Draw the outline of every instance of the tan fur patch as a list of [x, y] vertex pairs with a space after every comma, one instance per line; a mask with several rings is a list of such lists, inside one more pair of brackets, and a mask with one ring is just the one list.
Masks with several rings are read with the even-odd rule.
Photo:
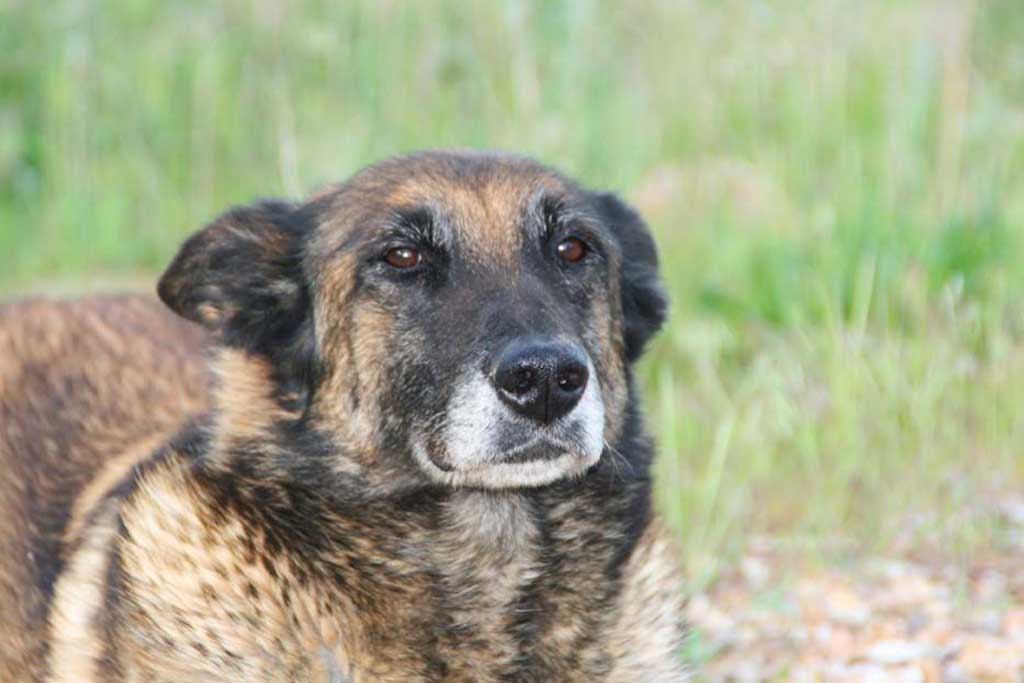
[[69, 559], [56, 587], [50, 618], [50, 680], [54, 683], [86, 683], [103, 680], [98, 664], [103, 654], [103, 633], [97, 621], [104, 609], [106, 577], [111, 558], [112, 543], [117, 534], [117, 501], [108, 501], [83, 535], [75, 553]]
[[[120, 644], [142, 679], [179, 680], [326, 680], [330, 670], [347, 672], [351, 667], [344, 644], [359, 635], [358, 621], [343, 598], [331, 593], [330, 602], [314, 590], [302, 590], [289, 562], [258, 555], [248, 557], [240, 550], [247, 545], [262, 547], [267, 540], [235, 518], [216, 519], [216, 514], [177, 463], [169, 463], [146, 475], [123, 512], [129, 542], [123, 548], [125, 576], [130, 576], [127, 638]], [[353, 625], [347, 633], [339, 629], [340, 624]]]
[[591, 300], [590, 317], [596, 331], [596, 347], [601, 351], [595, 361], [601, 381], [602, 394], [605, 410], [605, 440], [610, 443], [615, 441], [620, 435], [623, 427], [628, 394], [625, 365], [622, 360], [620, 322], [614, 317], [617, 306], [609, 304], [609, 301], [618, 301], [618, 291], [612, 291], [607, 298], [595, 297]]
[[293, 416], [272, 398], [271, 392], [273, 386], [271, 365], [266, 358], [232, 348], [221, 348], [213, 364], [213, 369], [218, 380], [214, 392], [216, 404], [219, 408], [216, 419], [215, 438], [218, 450], [226, 449], [232, 441], [258, 439], [266, 433], [267, 425], [278, 419]]
[[656, 521], [647, 528], [624, 571], [622, 592], [619, 597], [619, 615], [609, 634], [609, 651], [615, 664], [608, 680], [613, 683], [631, 683], [635, 681], [678, 682], [689, 678], [682, 660], [683, 606], [682, 582], [678, 569], [677, 554], [668, 534]]
[[[393, 318], [390, 312], [371, 302], [352, 306], [350, 299], [353, 284], [354, 258], [348, 254], [332, 262], [320, 283], [321, 294], [317, 312], [318, 347], [323, 361], [323, 378], [313, 410], [327, 421], [338, 434], [339, 442], [370, 459], [377, 449], [377, 434], [381, 418], [376, 397], [382, 394], [384, 359], [392, 342]], [[360, 464], [368, 465], [369, 460]]]
[[521, 187], [492, 180], [481, 187], [469, 188], [454, 186], [446, 189], [443, 196], [447, 207], [454, 217], [454, 222], [461, 241], [472, 258], [483, 263], [501, 268], [515, 268], [523, 240], [522, 230], [519, 223], [524, 201]]
[[424, 164], [424, 168], [390, 187], [385, 202], [394, 206], [419, 205], [436, 206], [449, 217], [460, 241], [474, 260], [496, 268], [515, 269], [524, 237], [521, 221], [532, 201], [544, 191], [557, 192], [564, 185], [556, 176], [525, 160], [514, 161], [506, 160], [504, 164], [487, 166], [478, 161], [479, 166], [463, 174], [453, 174]]
[[100, 470], [75, 499], [64, 535], [65, 543], [70, 543], [80, 532], [97, 505], [108, 494], [110, 489], [125, 477], [133, 467], [151, 454], [166, 441], [166, 435], [158, 434], [135, 445], [131, 448], [114, 456], [104, 464]]

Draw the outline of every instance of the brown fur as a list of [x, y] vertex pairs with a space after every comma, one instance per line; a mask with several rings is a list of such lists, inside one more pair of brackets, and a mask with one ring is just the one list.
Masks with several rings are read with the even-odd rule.
[[[385, 363], [395, 349], [395, 310], [357, 294], [354, 260], [340, 248], [360, 219], [354, 208], [439, 201], [478, 266], [511, 283], [523, 234], [512, 226], [540, 193], [566, 187], [563, 180], [529, 161], [509, 160], [468, 178], [441, 156], [387, 162], [314, 196], [322, 221], [309, 253], [316, 288], [310, 304], [319, 362], [317, 391], [304, 406], [301, 389], [283, 384], [269, 354], [223, 342], [212, 356], [213, 385], [208, 387], [203, 361], [206, 339], [195, 327], [175, 320], [146, 298], [96, 298], [73, 303], [25, 302], [0, 311], [0, 512], [0, 680], [143, 681], [661, 681], [682, 680], [680, 588], [671, 551], [646, 508], [650, 484], [644, 477], [567, 480], [526, 492], [425, 488], [417, 477], [388, 460], [379, 442], [387, 428]], [[616, 442], [627, 427], [630, 392], [617, 284], [619, 263], [612, 263], [613, 287], [588, 301], [591, 343], [605, 402], [605, 438]], [[190, 316], [221, 337], [225, 321], [244, 311], [232, 301], [197, 302]], [[272, 258], [283, 259], [289, 246], [268, 231], [258, 245]], [[311, 444], [298, 460], [282, 436], [298, 428]], [[289, 282], [270, 282], [267, 290], [289, 301], [298, 295]], [[180, 298], [189, 280], [167, 282], [160, 294]], [[402, 347], [426, 354], [422, 339], [402, 338]], [[190, 415], [196, 426], [178, 432]]]
[[118, 480], [137, 460], [149, 455], [144, 444], [164, 441], [188, 415], [208, 406], [199, 330], [168, 313], [155, 299], [138, 297], [90, 298], [73, 302], [25, 301], [0, 308], [0, 567], [0, 681], [38, 680], [45, 663], [47, 615], [53, 583], [67, 559], [61, 537], [80, 530], [110, 482]]

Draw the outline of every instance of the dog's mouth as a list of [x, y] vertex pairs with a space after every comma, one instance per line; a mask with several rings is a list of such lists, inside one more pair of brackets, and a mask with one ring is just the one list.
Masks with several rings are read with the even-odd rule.
[[[534, 462], [551, 461], [567, 454], [575, 454], [587, 459], [587, 447], [571, 438], [566, 438], [548, 433], [535, 433], [494, 453], [475, 467], [484, 467], [498, 465], [513, 465]], [[509, 442], [515, 441], [508, 438]]]
[[443, 454], [420, 443], [414, 444], [413, 455], [420, 465], [435, 482], [457, 487], [461, 486], [494, 489], [522, 488], [547, 485], [559, 479], [582, 475], [600, 459], [601, 453], [548, 435], [535, 435], [519, 445], [491, 454], [477, 461], [453, 463], [445, 460]]
[[548, 460], [575, 449], [567, 444], [563, 444], [552, 439], [540, 437], [535, 437], [528, 442], [498, 455], [496, 463], [508, 464], [525, 463], [533, 461]]

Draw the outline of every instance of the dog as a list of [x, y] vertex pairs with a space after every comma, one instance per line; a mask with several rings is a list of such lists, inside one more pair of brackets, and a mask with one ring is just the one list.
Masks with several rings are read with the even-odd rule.
[[15, 681], [684, 681], [682, 601], [676, 554], [652, 511], [650, 472], [653, 448], [642, 424], [631, 368], [667, 312], [654, 242], [641, 217], [614, 195], [590, 190], [531, 159], [495, 152], [432, 151], [384, 160], [300, 203], [265, 201], [229, 210], [186, 241], [158, 283], [159, 302], [141, 295], [11, 303], [0, 312], [0, 679]]

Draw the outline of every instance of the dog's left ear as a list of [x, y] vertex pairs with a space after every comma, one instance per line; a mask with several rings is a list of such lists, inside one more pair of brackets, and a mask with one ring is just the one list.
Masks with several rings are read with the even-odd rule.
[[159, 281], [158, 294], [162, 301], [176, 313], [211, 330], [222, 343], [273, 356], [276, 349], [291, 342], [293, 334], [309, 313], [308, 293], [302, 273], [301, 253], [303, 228], [296, 218], [293, 206], [283, 201], [265, 201], [231, 209], [189, 238], [184, 244]]
[[627, 359], [631, 362], [640, 357], [647, 342], [661, 327], [665, 319], [668, 302], [658, 276], [658, 260], [656, 247], [648, 227], [638, 213], [613, 194], [605, 193], [595, 195], [595, 205], [600, 216], [618, 238], [622, 255], [620, 293], [622, 314], [624, 319], [624, 340]]

